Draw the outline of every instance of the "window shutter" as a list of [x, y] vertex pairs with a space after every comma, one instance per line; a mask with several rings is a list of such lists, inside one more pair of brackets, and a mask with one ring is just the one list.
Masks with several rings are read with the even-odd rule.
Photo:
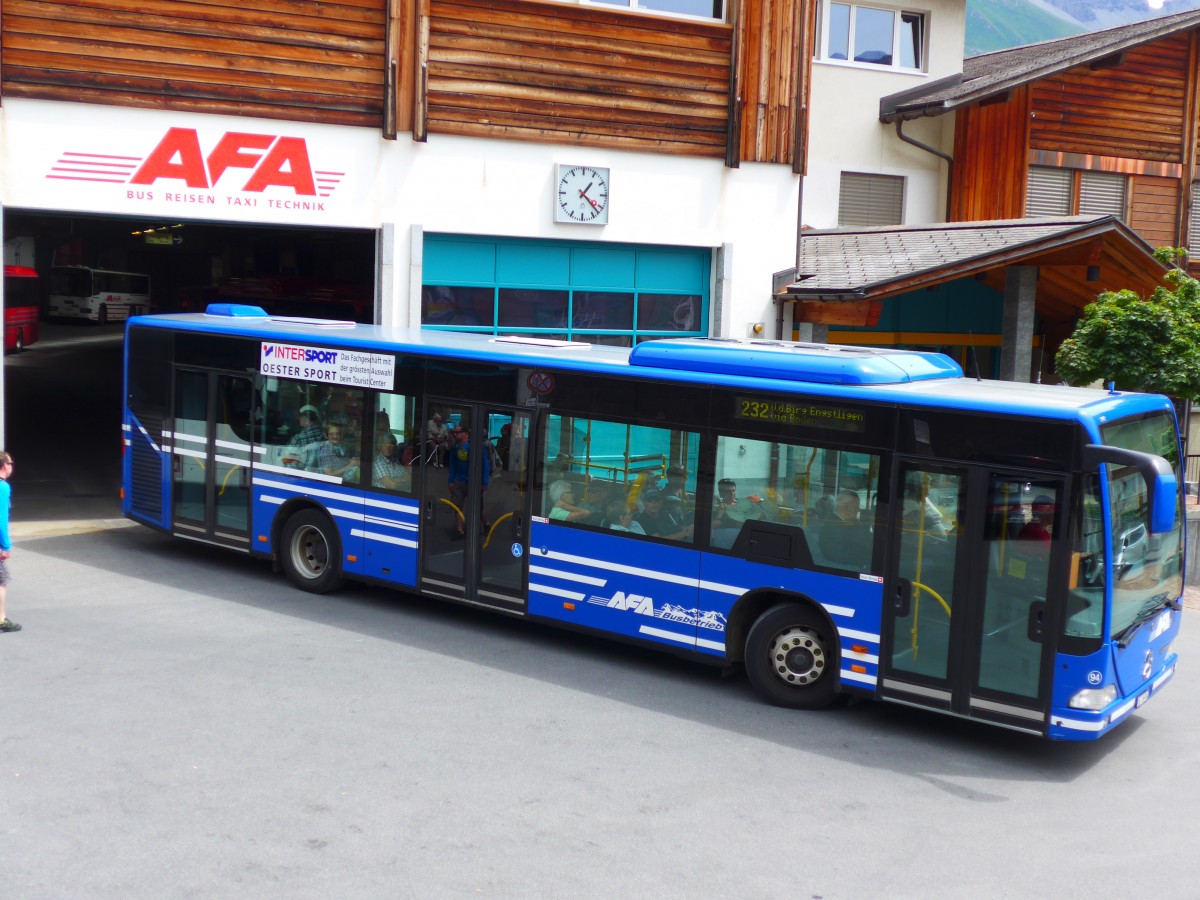
[[1126, 218], [1126, 177], [1122, 174], [1098, 172], [1083, 172], [1081, 180], [1079, 210], [1080, 215], [1112, 215], [1122, 219]]
[[1028, 174], [1026, 205], [1026, 217], [1056, 216], [1069, 215], [1071, 211], [1071, 197], [1072, 175], [1071, 170], [1031, 166]]
[[903, 223], [904, 177], [896, 176], [843, 172], [841, 178], [839, 209], [839, 227], [862, 227], [898, 225]]

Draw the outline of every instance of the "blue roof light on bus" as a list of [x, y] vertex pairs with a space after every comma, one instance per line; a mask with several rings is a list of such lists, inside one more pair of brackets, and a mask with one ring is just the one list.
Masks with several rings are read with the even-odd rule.
[[731, 339], [684, 338], [648, 341], [637, 345], [630, 353], [629, 363], [636, 366], [770, 378], [796, 382], [848, 385], [870, 385], [904, 383], [934, 379], [963, 377], [962, 368], [949, 357], [939, 353], [766, 341]]
[[223, 303], [208, 304], [205, 312], [206, 316], [244, 318], [266, 318], [268, 313], [260, 307], [245, 304]]

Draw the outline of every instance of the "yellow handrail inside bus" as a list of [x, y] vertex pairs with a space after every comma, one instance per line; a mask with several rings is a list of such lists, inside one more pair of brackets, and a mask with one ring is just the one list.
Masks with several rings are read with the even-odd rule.
[[496, 529], [504, 520], [512, 517], [514, 513], [508, 512], [501, 516], [493, 523], [488, 532], [481, 548], [486, 549], [490, 543], [490, 541]]

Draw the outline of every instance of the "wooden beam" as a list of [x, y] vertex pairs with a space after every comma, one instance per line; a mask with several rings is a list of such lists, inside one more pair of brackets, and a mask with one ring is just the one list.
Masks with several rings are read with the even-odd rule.
[[796, 300], [793, 318], [793, 323], [802, 323], [849, 326], [873, 326], [878, 324], [882, 309], [882, 302], [869, 300], [853, 301]]

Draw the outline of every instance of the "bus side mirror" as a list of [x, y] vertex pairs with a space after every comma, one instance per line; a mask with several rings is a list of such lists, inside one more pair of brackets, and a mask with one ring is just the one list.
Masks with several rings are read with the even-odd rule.
[[1083, 466], [1086, 471], [1096, 470], [1101, 463], [1137, 468], [1147, 487], [1149, 498], [1149, 528], [1152, 533], [1170, 532], [1174, 528], [1178, 496], [1178, 482], [1170, 465], [1163, 457], [1153, 454], [1101, 445], [1087, 444], [1083, 449]]

